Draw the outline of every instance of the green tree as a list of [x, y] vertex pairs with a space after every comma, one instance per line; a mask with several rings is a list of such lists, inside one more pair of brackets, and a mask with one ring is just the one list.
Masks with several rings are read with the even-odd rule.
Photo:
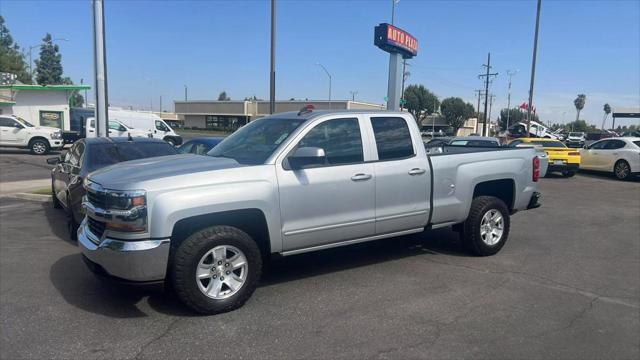
[[[72, 107], [82, 107], [84, 104], [85, 100], [78, 90], [73, 90], [71, 93], [69, 100], [69, 105]], [[64, 77], [62, 80], [62, 84], [67, 85], [72, 85], [74, 84], [70, 77]]]
[[575, 100], [574, 101], [574, 105], [577, 111], [576, 120], [577, 121], [579, 120], [579, 116], [582, 109], [584, 108], [586, 100], [586, 95], [584, 94], [579, 94]]
[[218, 97], [218, 101], [229, 101], [231, 100], [229, 96], [227, 95], [226, 91], [222, 91], [219, 95]]
[[568, 124], [567, 124], [570, 131], [579, 132], [587, 132], [590, 128], [590, 127], [586, 122], [585, 120], [576, 120], [572, 122]]
[[0, 14], [0, 72], [4, 72], [14, 74], [17, 76], [17, 80], [23, 83], [31, 84], [32, 82], [24, 56], [20, 51], [20, 48], [18, 44], [14, 42], [9, 30], [6, 26], [4, 18]]
[[437, 111], [440, 106], [437, 96], [431, 92], [422, 85], [411, 85], [407, 86], [402, 97], [405, 101], [405, 108], [413, 115], [419, 127], [426, 116]]
[[601, 129], [604, 130], [605, 128], [606, 119], [611, 112], [611, 108], [609, 104], [607, 102], [603, 107], [604, 115]]
[[39, 59], [35, 61], [36, 65], [36, 80], [39, 85], [57, 85], [62, 84], [63, 67], [61, 61], [61, 56], [58, 45], [53, 43], [51, 34], [47, 33], [45, 37], [42, 40], [43, 42], [40, 48], [40, 52]]
[[[510, 126], [518, 122], [522, 122], [526, 121], [526, 114], [518, 109], [520, 108], [510, 108], [512, 109], [503, 108], [500, 112], [498, 119], [498, 124], [501, 131], [505, 131], [507, 128], [507, 119], [509, 123], [508, 126]], [[539, 121], [538, 116], [532, 113], [532, 121]]]
[[476, 113], [472, 104], [463, 102], [465, 101], [458, 97], [450, 97], [443, 100], [440, 106], [442, 115], [443, 115], [447, 123], [453, 130], [453, 134], [456, 134], [459, 128], [463, 126], [465, 121]]

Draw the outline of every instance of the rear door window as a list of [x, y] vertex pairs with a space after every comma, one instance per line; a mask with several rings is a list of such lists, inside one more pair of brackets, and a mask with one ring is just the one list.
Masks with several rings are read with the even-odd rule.
[[588, 148], [590, 149], [603, 149], [606, 144], [608, 143], [608, 139], [607, 141], [600, 141], [593, 144]]
[[396, 117], [372, 117], [371, 122], [374, 132], [379, 160], [390, 160], [407, 158], [415, 155], [409, 128], [404, 118]]
[[609, 150], [613, 150], [622, 148], [627, 144], [623, 141], [621, 140], [608, 140], [606, 144], [604, 145], [603, 149]]

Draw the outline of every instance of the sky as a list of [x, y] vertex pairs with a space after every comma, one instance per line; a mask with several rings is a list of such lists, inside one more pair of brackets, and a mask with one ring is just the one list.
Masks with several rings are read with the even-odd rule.
[[[105, 11], [109, 100], [112, 105], [158, 110], [161, 95], [163, 110], [173, 111], [173, 100], [184, 100], [184, 84], [190, 100], [216, 99], [223, 89], [234, 101], [254, 96], [269, 99], [270, 35], [270, 1], [169, 1], [105, 0]], [[599, 126], [603, 117], [603, 105], [608, 102], [613, 108], [640, 107], [640, 0], [571, 0], [561, 1], [543, 0], [533, 103], [543, 122], [570, 122], [577, 116], [573, 101], [578, 93], [586, 93], [587, 99], [581, 118]], [[484, 88], [479, 76], [490, 51], [492, 72], [498, 72], [489, 89], [495, 96], [491, 114], [493, 120], [507, 103], [508, 70], [518, 71], [512, 78], [512, 106], [527, 101], [530, 81], [536, 6], [534, 0], [472, 1], [438, 1], [400, 0], [395, 7], [395, 25], [411, 33], [419, 40], [419, 55], [410, 61], [408, 84], [422, 84], [442, 98], [456, 95], [477, 106], [474, 90]], [[373, 45], [373, 29], [379, 23], [390, 22], [392, 0], [369, 1], [343, 0], [325, 1], [277, 0], [276, 99], [328, 99], [328, 77], [316, 63], [322, 63], [332, 75], [332, 99], [350, 99], [352, 90], [357, 100], [383, 104], [387, 89], [389, 55]], [[65, 74], [78, 83], [81, 79], [93, 86], [93, 57], [92, 4], [89, 0], [50, 1], [0, 0], [0, 11], [15, 40], [23, 47], [37, 45], [48, 31], [59, 40]], [[618, 124], [639, 123], [638, 119], [619, 119]]]

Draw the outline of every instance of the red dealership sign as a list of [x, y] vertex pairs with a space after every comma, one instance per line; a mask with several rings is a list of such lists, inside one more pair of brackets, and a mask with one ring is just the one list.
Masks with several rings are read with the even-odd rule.
[[390, 24], [383, 23], [375, 27], [375, 31], [374, 44], [385, 51], [390, 52], [397, 52], [402, 54], [404, 58], [411, 58], [417, 55], [418, 45], [418, 40], [413, 36], [407, 32]]

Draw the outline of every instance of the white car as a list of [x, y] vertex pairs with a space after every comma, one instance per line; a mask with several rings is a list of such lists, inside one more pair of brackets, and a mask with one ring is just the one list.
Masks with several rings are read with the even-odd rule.
[[580, 149], [581, 160], [580, 169], [612, 172], [618, 179], [623, 180], [629, 178], [631, 175], [640, 173], [640, 137], [623, 137], [621, 138], [614, 138], [604, 139], [593, 143], [586, 148]]
[[15, 115], [2, 115], [0, 118], [0, 147], [28, 148], [32, 154], [41, 155], [47, 154], [52, 149], [59, 149], [63, 147], [64, 143], [61, 129], [53, 127], [39, 126], [35, 126], [27, 121]]

